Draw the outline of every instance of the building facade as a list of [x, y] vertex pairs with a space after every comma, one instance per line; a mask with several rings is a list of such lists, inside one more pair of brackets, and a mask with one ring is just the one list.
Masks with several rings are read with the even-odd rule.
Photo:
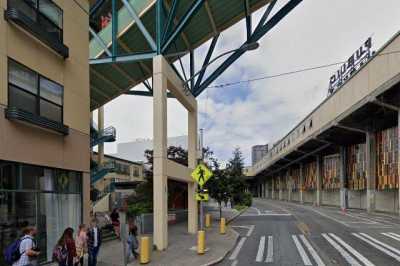
[[0, 251], [19, 235], [21, 228], [28, 225], [35, 225], [39, 228], [38, 244], [41, 251], [40, 262], [51, 261], [54, 245], [66, 227], [76, 228], [81, 222], [88, 222], [90, 209], [90, 160], [89, 137], [90, 114], [89, 107], [90, 97], [89, 93], [88, 36], [88, 15], [83, 9], [89, 10], [88, 0], [1, 0], [0, 36]]
[[256, 164], [259, 161], [268, 153], [268, 144], [264, 144], [266, 145], [256, 145], [252, 147], [252, 152], [251, 156], [252, 160], [252, 165]]

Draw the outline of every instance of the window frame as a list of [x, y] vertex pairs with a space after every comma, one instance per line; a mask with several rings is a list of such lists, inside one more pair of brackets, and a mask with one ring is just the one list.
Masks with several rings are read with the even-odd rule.
[[[25, 93], [27, 93], [35, 97], [35, 113], [32, 114], [47, 119], [64, 125], [64, 86], [59, 83], [44, 76], [25, 65], [9, 57], [8, 58], [7, 66], [8, 70], [7, 72], [8, 106], [13, 107], [10, 103], [10, 85], [20, 90]], [[17, 85], [13, 84], [10, 80], [10, 61], [17, 65], [19, 65], [31, 71], [35, 74], [36, 78], [36, 89], [37, 93], [36, 94]], [[45, 98], [41, 96], [41, 87], [40, 82], [41, 78], [45, 79], [60, 86], [62, 88], [61, 99], [61, 105]], [[60, 121], [53, 120], [41, 115], [40, 109], [42, 100], [46, 102], [61, 108], [61, 117]]]

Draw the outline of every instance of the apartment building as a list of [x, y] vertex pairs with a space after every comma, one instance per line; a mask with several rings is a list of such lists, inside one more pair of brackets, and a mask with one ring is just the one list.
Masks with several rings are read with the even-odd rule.
[[38, 245], [41, 251], [40, 262], [44, 263], [51, 260], [54, 245], [66, 227], [76, 228], [80, 223], [88, 221], [90, 209], [89, 197], [90, 191], [90, 132], [88, 42], [88, 17], [89, 1], [82, 0], [0, 0], [0, 8], [3, 13], [0, 17], [0, 251], [20, 234], [21, 227], [34, 224], [39, 228]]

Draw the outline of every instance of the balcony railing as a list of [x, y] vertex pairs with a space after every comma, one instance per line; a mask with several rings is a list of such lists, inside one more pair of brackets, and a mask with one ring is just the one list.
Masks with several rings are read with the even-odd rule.
[[68, 47], [63, 44], [63, 29], [55, 23], [40, 11], [38, 7], [36, 7], [33, 1], [25, 0], [8, 0], [7, 9], [4, 14], [6, 21], [11, 21], [21, 27], [25, 30], [29, 32], [42, 42], [52, 49], [65, 59], [69, 56], [69, 51]]

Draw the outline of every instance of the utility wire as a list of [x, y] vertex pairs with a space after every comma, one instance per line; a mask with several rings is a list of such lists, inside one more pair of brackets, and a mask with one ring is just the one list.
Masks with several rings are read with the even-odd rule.
[[[334, 66], [343, 64], [347, 62], [348, 61], [342, 61], [338, 62], [312, 67], [304, 68], [292, 71], [271, 75], [263, 76], [258, 78], [254, 78], [245, 80], [241, 80], [233, 82], [225, 83], [209, 86], [206, 88], [219, 88], [231, 86], [243, 83], [248, 83], [258, 81], [275, 78], [305, 72], [319, 69], [328, 68]], [[400, 50], [396, 50], [398, 51], [394, 51], [383, 53], [377, 55], [375, 56], [380, 56], [394, 54], [400, 53]]]

